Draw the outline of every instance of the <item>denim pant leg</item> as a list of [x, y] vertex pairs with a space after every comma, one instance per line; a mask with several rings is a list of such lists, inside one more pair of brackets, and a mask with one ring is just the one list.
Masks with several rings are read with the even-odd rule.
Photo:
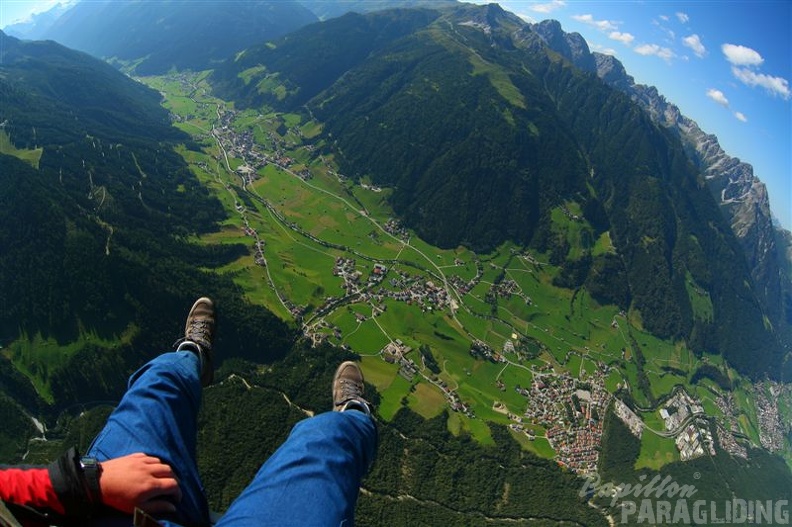
[[166, 518], [185, 525], [207, 525], [209, 521], [208, 505], [196, 464], [197, 418], [202, 392], [200, 377], [200, 361], [197, 355], [188, 351], [179, 351], [161, 355], [145, 365], [130, 377], [128, 390], [87, 453], [101, 461], [139, 452], [157, 457], [172, 467], [178, 479], [183, 496], [175, 514]]
[[296, 424], [287, 440], [263, 465], [251, 483], [233, 503], [217, 525], [221, 527], [240, 526], [299, 526], [303, 527], [352, 525], [356, 502], [361, 482], [374, 460], [377, 446], [377, 431], [373, 419], [361, 412], [351, 410], [343, 412], [330, 412], [306, 419]]

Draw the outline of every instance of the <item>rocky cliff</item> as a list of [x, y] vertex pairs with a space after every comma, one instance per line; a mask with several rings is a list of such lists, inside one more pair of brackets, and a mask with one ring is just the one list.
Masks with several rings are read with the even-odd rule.
[[709, 187], [742, 247], [764, 309], [770, 321], [787, 343], [792, 339], [792, 234], [774, 223], [765, 186], [754, 173], [751, 165], [729, 155], [721, 148], [716, 136], [703, 132], [696, 122], [684, 116], [678, 107], [666, 100], [655, 87], [637, 84], [617, 59], [612, 56], [590, 51], [582, 36], [577, 33], [565, 33], [557, 21], [547, 20], [531, 26], [552, 49], [583, 70], [593, 73], [609, 85], [627, 94], [649, 113], [654, 122], [678, 134], [686, 148], [691, 159], [707, 180]]

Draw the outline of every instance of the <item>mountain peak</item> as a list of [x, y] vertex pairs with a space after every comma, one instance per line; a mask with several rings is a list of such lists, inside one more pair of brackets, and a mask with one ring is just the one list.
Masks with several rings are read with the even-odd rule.
[[526, 24], [519, 17], [503, 9], [499, 4], [492, 3], [485, 5], [469, 5], [462, 7], [456, 7], [454, 11], [454, 19], [460, 24], [478, 28], [489, 34], [497, 31], [504, 30], [508, 31], [517, 29]]
[[[786, 252], [785, 245], [777, 246], [775, 241], [785, 239], [774, 224], [765, 186], [754, 174], [751, 165], [727, 154], [720, 145], [716, 136], [703, 132], [696, 122], [684, 116], [678, 107], [668, 101], [655, 87], [637, 84], [615, 57], [572, 47], [570, 43], [576, 41], [580, 35], [564, 33], [557, 21], [545, 21], [532, 27], [548, 46], [584, 70], [593, 71], [608, 85], [626, 94], [646, 112], [656, 124], [677, 134], [681, 140], [689, 157], [706, 180], [712, 194], [741, 245], [764, 302], [764, 308], [778, 327], [787, 327], [792, 320], [792, 310], [784, 296], [792, 296], [792, 282], [780, 268], [792, 268], [792, 259]], [[594, 66], [592, 70], [587, 55], [593, 58]]]
[[556, 20], [548, 19], [532, 26], [533, 30], [542, 37], [550, 48], [559, 53], [579, 68], [592, 73], [597, 71], [597, 66], [595, 60], [590, 51], [587, 43], [583, 37], [578, 33], [567, 33], [562, 30], [560, 22]]

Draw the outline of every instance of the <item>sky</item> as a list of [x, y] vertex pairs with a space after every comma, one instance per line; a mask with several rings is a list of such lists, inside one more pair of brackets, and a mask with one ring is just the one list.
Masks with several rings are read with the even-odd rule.
[[[668, 101], [678, 106], [683, 114], [697, 122], [704, 132], [716, 135], [726, 153], [752, 165], [756, 176], [767, 186], [773, 214], [786, 229], [792, 230], [792, 37], [792, 3], [788, 0], [689, 0], [685, 1], [629, 0], [499, 0], [500, 6], [531, 22], [552, 18], [558, 20], [565, 31], [581, 33], [592, 50], [616, 56], [638, 83], [656, 86]], [[57, 5], [58, 0], [0, 0], [0, 28]], [[489, 3], [489, 0], [472, 0], [476, 3]]]

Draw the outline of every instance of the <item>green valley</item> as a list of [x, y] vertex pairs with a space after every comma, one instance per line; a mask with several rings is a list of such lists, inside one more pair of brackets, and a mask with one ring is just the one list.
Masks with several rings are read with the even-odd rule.
[[[285, 31], [302, 11], [295, 2], [253, 2], [236, 13], [277, 5], [266, 27], [251, 16], [230, 35], [231, 4], [206, 3], [189, 16], [179, 15], [185, 4], [166, 2], [150, 13], [144, 3], [80, 3], [75, 18], [106, 11], [105, 26], [153, 36], [127, 54], [109, 53], [111, 65], [53, 42], [22, 41], [0, 34], [4, 50], [0, 70], [0, 248], [0, 462], [48, 463], [71, 444], [84, 451], [124, 392], [128, 377], [181, 334], [184, 308], [204, 294], [216, 302], [219, 324], [213, 348], [215, 382], [204, 390], [198, 425], [197, 461], [211, 510], [224, 511], [300, 420], [332, 407], [328, 386], [339, 361], [358, 360], [366, 376], [365, 398], [375, 405], [379, 442], [377, 460], [362, 484], [355, 516], [360, 525], [614, 525], [621, 508], [584, 490], [584, 478], [593, 475], [612, 485], [631, 485], [658, 477], [697, 487], [701, 499], [789, 500], [792, 489], [792, 389], [785, 312], [770, 301], [784, 298], [750, 269], [750, 260], [683, 141], [632, 98], [603, 80], [599, 66], [622, 66], [588, 50], [579, 35], [562, 33], [559, 24], [530, 24], [494, 5], [420, 2], [423, 8], [349, 14], [267, 41], [268, 27]], [[221, 50], [247, 34], [257, 39], [252, 47]], [[163, 36], [154, 20], [179, 20]], [[170, 38], [193, 49], [187, 54], [164, 44]], [[75, 29], [92, 46], [103, 42]], [[188, 45], [217, 40], [215, 49]]]
[[[450, 411], [445, 426], [452, 433], [468, 432], [484, 445], [493, 443], [491, 423], [507, 426], [524, 448], [584, 474], [596, 469], [606, 412], [615, 398], [633, 409], [621, 419], [641, 425], [641, 451], [635, 466], [659, 469], [670, 462], [715, 454], [713, 437], [705, 432], [711, 423], [720, 449], [741, 456], [749, 446], [770, 445], [792, 464], [788, 439], [755, 407], [756, 395], [765, 390], [784, 402], [781, 409], [792, 407], [790, 386], [769, 382], [753, 385], [717, 356], [696, 356], [683, 343], [660, 339], [643, 330], [640, 313], [598, 303], [585, 289], [558, 286], [563, 271], [550, 254], [506, 242], [490, 253], [478, 254], [467, 248], [441, 249], [426, 243], [396, 220], [386, 198], [393, 190], [363, 179], [359, 182], [339, 172], [330, 138], [310, 114], [280, 113], [266, 107], [240, 110], [213, 95], [205, 74], [183, 73], [140, 79], [162, 93], [175, 125], [190, 135], [197, 146], [177, 150], [194, 173], [223, 204], [227, 217], [219, 229], [191, 240], [197, 244], [245, 244], [248, 253], [211, 271], [234, 280], [251, 303], [266, 307], [287, 322], [298, 324], [305, 337], [318, 346], [322, 341], [362, 355], [364, 372], [380, 394], [379, 416], [389, 422], [404, 405], [429, 420]], [[572, 252], [589, 244], [593, 229], [580, 212], [581, 204], [570, 201], [552, 211], [552, 231], [568, 242]], [[686, 403], [702, 409], [677, 422], [659, 415], [664, 408], [682, 408]], [[691, 445], [674, 445], [674, 437], [693, 425], [698, 439]], [[596, 239], [595, 252], [613, 252], [608, 231]], [[712, 381], [715, 371], [731, 379], [733, 391]], [[697, 299], [695, 311], [705, 318], [712, 305]], [[692, 281], [688, 288], [692, 297], [701, 297]]]

